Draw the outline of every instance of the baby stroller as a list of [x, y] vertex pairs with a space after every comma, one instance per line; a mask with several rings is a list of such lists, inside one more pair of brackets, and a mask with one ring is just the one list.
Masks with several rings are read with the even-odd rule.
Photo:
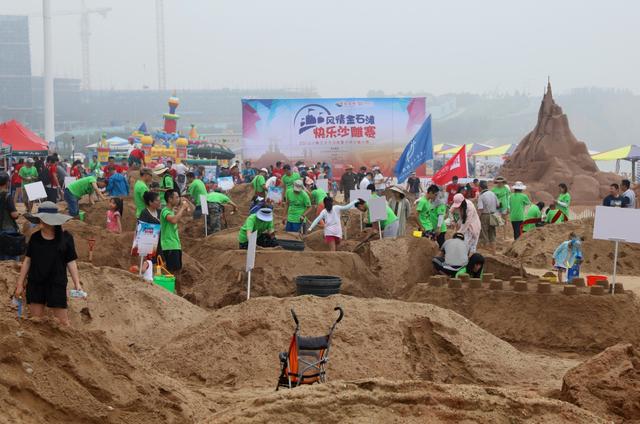
[[296, 387], [302, 384], [324, 383], [326, 380], [326, 372], [325, 368], [329, 358], [329, 353], [332, 335], [336, 326], [342, 319], [344, 315], [343, 309], [339, 306], [333, 309], [339, 312], [339, 316], [330, 329], [328, 335], [316, 337], [303, 337], [299, 335], [300, 325], [294, 310], [291, 308], [291, 313], [296, 326], [294, 333], [291, 340], [288, 352], [281, 352], [279, 356], [282, 368], [276, 389], [276, 392], [280, 387], [291, 388]]

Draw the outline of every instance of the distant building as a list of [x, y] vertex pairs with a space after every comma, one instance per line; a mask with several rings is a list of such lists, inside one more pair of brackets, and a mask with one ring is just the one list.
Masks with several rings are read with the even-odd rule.
[[16, 16], [0, 15], [0, 119], [3, 121], [11, 118], [20, 119], [30, 124], [35, 124], [29, 121], [31, 117], [32, 101], [30, 50], [28, 16]]

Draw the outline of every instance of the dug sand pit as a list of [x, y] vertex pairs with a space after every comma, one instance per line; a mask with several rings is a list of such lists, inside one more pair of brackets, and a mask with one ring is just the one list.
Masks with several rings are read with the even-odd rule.
[[186, 400], [194, 396], [171, 379], [146, 366], [130, 354], [125, 354], [113, 346], [102, 331], [62, 329], [50, 321], [37, 323], [26, 320], [21, 323], [0, 313], [0, 410], [1, 422], [28, 424], [55, 423], [107, 423], [130, 424], [161, 423], [193, 423], [194, 411]]
[[[85, 211], [85, 217], [84, 222], [90, 225], [104, 229], [106, 226], [106, 214], [109, 209], [109, 200], [105, 201], [96, 201], [94, 205], [83, 202], [79, 205], [81, 210]], [[123, 197], [123, 213], [121, 218], [122, 228], [123, 232], [130, 231], [135, 231], [137, 219], [136, 218], [136, 208], [132, 198], [130, 197]]]
[[482, 289], [451, 290], [445, 287], [432, 287], [426, 284], [420, 284], [407, 296], [407, 300], [418, 302], [428, 302], [441, 307], [450, 309], [466, 317], [481, 327], [504, 340], [521, 346], [563, 351], [584, 352], [598, 352], [621, 341], [640, 344], [640, 304], [636, 296], [630, 292], [618, 295], [595, 296], [589, 295], [587, 289], [580, 289], [580, 294], [573, 296], [562, 295], [561, 285], [554, 284], [552, 294], [538, 294], [532, 284], [528, 292], [516, 292], [507, 286], [501, 291]]
[[[582, 272], [601, 273], [610, 273], [613, 265], [614, 249], [614, 243], [610, 241], [592, 239], [593, 232], [594, 218], [586, 218], [580, 220], [576, 220], [540, 227], [526, 233], [511, 245], [504, 255], [517, 259], [527, 266], [545, 269], [550, 269], [552, 255], [558, 245], [568, 239], [570, 233], [575, 233], [584, 239], [582, 244], [583, 262], [581, 266]], [[640, 244], [620, 243], [619, 247], [618, 268], [618, 274], [640, 275]]]
[[337, 295], [325, 298], [307, 296], [283, 299], [268, 297], [258, 298], [212, 312], [204, 321], [184, 331], [156, 354], [153, 362], [158, 369], [166, 370], [175, 376], [212, 387], [274, 387], [279, 370], [278, 353], [287, 349], [294, 328], [289, 309], [294, 308], [300, 320], [302, 335], [315, 336], [326, 334], [335, 317], [334, 306], [341, 305], [346, 313], [334, 334], [328, 369], [329, 381], [381, 377], [392, 379], [409, 379], [453, 383], [466, 383], [524, 387], [542, 391], [560, 389], [560, 377], [577, 362], [565, 360], [550, 360], [544, 357], [522, 353], [454, 312], [431, 305], [379, 299], [363, 299]]
[[569, 371], [564, 378], [561, 399], [573, 403], [598, 415], [616, 422], [640, 422], [640, 352], [637, 347], [630, 344], [618, 344], [587, 360]]
[[213, 415], [207, 423], [298, 423], [311, 420], [315, 423], [331, 424], [339, 422], [378, 423], [403, 423], [412, 424], [435, 423], [486, 423], [511, 424], [516, 422], [570, 424], [584, 423], [594, 424], [607, 422], [593, 414], [568, 403], [521, 391], [498, 388], [486, 388], [468, 385], [453, 385], [414, 381], [394, 382], [382, 379], [368, 379], [349, 382], [333, 382], [329, 384], [297, 388], [293, 391], [262, 393], [226, 408], [221, 412]]
[[[206, 312], [178, 296], [174, 295], [159, 287], [144, 282], [138, 277], [124, 271], [106, 267], [95, 267], [88, 264], [80, 263], [79, 270], [83, 287], [89, 295], [87, 299], [69, 299], [69, 314], [73, 327], [84, 330], [102, 330], [110, 340], [116, 343], [122, 348], [131, 348], [140, 353], [144, 351], [154, 350], [189, 326], [199, 322], [206, 316]], [[7, 296], [14, 290], [18, 275], [18, 270], [4, 261], [0, 265], [0, 295]]]
[[[251, 297], [269, 296], [284, 297], [294, 296], [296, 292], [295, 277], [302, 275], [334, 275], [342, 278], [341, 293], [362, 297], [390, 297], [389, 289], [386, 283], [369, 271], [358, 255], [346, 252], [306, 252], [287, 251], [280, 249], [263, 249], [257, 251], [254, 269], [252, 273]], [[189, 296], [194, 296], [197, 304], [209, 308], [219, 308], [246, 300], [246, 251], [233, 250], [210, 252], [207, 258], [207, 276], [189, 289]]]
[[605, 196], [608, 190], [608, 184], [619, 179], [617, 175], [600, 172], [583, 142], [578, 141], [571, 131], [567, 116], [553, 98], [550, 82], [541, 103], [535, 128], [523, 138], [512, 155], [504, 163], [500, 171], [510, 184], [518, 180], [526, 182], [534, 200], [549, 203], [557, 195], [559, 183], [567, 183], [574, 204], [595, 204], [600, 198]]

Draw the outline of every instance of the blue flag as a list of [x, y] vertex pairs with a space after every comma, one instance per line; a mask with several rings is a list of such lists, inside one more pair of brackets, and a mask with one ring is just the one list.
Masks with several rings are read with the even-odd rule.
[[433, 159], [433, 147], [431, 125], [431, 114], [425, 120], [416, 134], [407, 146], [398, 160], [394, 169], [394, 173], [400, 183], [404, 182], [410, 174], [419, 166], [428, 160]]

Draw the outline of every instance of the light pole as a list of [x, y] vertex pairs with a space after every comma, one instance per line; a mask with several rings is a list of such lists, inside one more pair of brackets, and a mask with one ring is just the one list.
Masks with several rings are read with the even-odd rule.
[[43, 0], [43, 23], [44, 45], [44, 74], [43, 78], [44, 86], [44, 132], [45, 140], [49, 143], [55, 143], [54, 92], [54, 88], [52, 62], [52, 21], [50, 0]]

